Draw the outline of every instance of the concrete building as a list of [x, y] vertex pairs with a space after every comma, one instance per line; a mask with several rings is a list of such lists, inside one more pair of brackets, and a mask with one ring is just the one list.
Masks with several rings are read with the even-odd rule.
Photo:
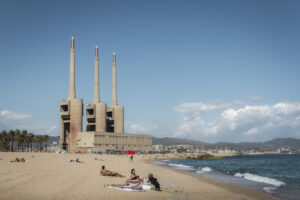
[[98, 52], [98, 48], [96, 45], [95, 54], [95, 59], [94, 80], [94, 95], [93, 104], [87, 104], [86, 109], [86, 113], [87, 125], [86, 130], [89, 131], [106, 132], [107, 130], [107, 120], [106, 115], [107, 117], [107, 106], [105, 103], [101, 103], [100, 101], [99, 86], [99, 61]]
[[165, 149], [163, 145], [155, 144], [157, 145], [152, 145], [152, 151], [159, 152], [166, 150]]
[[73, 36], [71, 41], [70, 58], [70, 65], [69, 94], [67, 100], [61, 100], [60, 105], [61, 126], [60, 133], [60, 148], [69, 152], [76, 152], [78, 149], [77, 145], [77, 141], [78, 133], [82, 131], [83, 104], [83, 100], [76, 98], [75, 83], [75, 48], [74, 44], [75, 40]]
[[116, 61], [116, 52], [113, 53], [112, 76], [112, 107], [107, 107], [106, 103], [100, 103], [99, 80], [99, 65], [98, 48], [96, 45], [95, 56], [95, 64], [94, 87], [94, 100], [93, 104], [88, 104], [86, 109], [87, 127], [86, 131], [107, 132], [112, 132], [121, 134], [124, 133], [124, 106], [118, 106], [117, 99], [117, 94]]
[[60, 104], [61, 125], [60, 142], [60, 148], [69, 152], [85, 152], [89, 150], [95, 150], [99, 149], [104, 150], [126, 150], [149, 151], [152, 149], [152, 136], [150, 135], [130, 134], [124, 133], [124, 107], [118, 105], [117, 96], [117, 83], [116, 60], [116, 53], [113, 53], [112, 74], [112, 99], [111, 106], [107, 108], [107, 104], [100, 101], [99, 80], [99, 58], [97, 45], [95, 50], [94, 81], [94, 93], [93, 104], [86, 104], [86, 132], [82, 132], [82, 117], [83, 103], [82, 99], [76, 99], [75, 94], [75, 61], [74, 38], [72, 38], [70, 69], [70, 77], [69, 96], [68, 100], [62, 100]]

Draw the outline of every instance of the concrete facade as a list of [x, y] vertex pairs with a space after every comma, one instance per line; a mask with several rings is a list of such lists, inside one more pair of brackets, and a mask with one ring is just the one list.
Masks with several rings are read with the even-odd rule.
[[129, 150], [150, 151], [152, 147], [152, 135], [128, 134], [124, 133], [124, 107], [118, 105], [117, 96], [117, 83], [116, 60], [116, 52], [113, 53], [112, 76], [112, 99], [111, 106], [107, 108], [107, 104], [100, 101], [99, 78], [99, 62], [98, 47], [95, 48], [94, 83], [94, 93], [93, 104], [86, 104], [86, 132], [82, 132], [83, 100], [76, 98], [75, 91], [75, 54], [74, 39], [72, 36], [70, 56], [70, 72], [69, 95], [67, 100], [62, 100], [60, 104], [61, 128], [60, 133], [60, 144], [59, 142], [60, 149], [65, 150], [72, 153], [80, 151], [83, 152], [89, 149], [98, 149], [105, 150], [109, 149], [114, 150]]
[[86, 152], [90, 149], [97, 150], [124, 150], [147, 151], [151, 151], [152, 147], [152, 136], [148, 135], [132, 134], [123, 134], [125, 133], [120, 134], [108, 132], [101, 133], [97, 132], [80, 132], [78, 135], [78, 148], [80, 152]]
[[124, 133], [124, 106], [118, 106], [117, 102], [117, 98], [116, 63], [116, 52], [113, 53], [112, 76], [112, 106], [108, 108], [105, 103], [100, 102], [99, 81], [99, 63], [98, 48], [96, 45], [95, 54], [94, 87], [94, 99], [93, 104], [87, 104], [86, 110], [87, 122], [87, 131], [108, 132], [120, 133]]
[[77, 140], [78, 132], [82, 131], [83, 104], [83, 100], [76, 98], [75, 87], [75, 48], [74, 44], [75, 40], [72, 36], [70, 54], [70, 74], [69, 91], [69, 95], [67, 100], [62, 100], [60, 103], [61, 128], [60, 131], [60, 148], [69, 152], [76, 152], [78, 148], [77, 145]]

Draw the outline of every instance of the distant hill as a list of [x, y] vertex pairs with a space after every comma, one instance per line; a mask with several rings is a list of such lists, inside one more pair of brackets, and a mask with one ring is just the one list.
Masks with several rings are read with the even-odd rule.
[[192, 145], [195, 147], [199, 147], [203, 145], [204, 144], [206, 143], [204, 143], [199, 141], [191, 140], [176, 138], [168, 138], [170, 137], [160, 138], [152, 137], [152, 143], [155, 144], [160, 144], [168, 146], [173, 145], [185, 144]]
[[201, 148], [224, 148], [226, 147], [231, 149], [240, 150], [249, 150], [253, 149], [258, 150], [273, 150], [284, 147], [288, 147], [292, 148], [296, 150], [300, 150], [300, 139], [290, 138], [277, 138], [269, 141], [263, 142], [244, 142], [238, 143], [220, 142], [212, 144], [210, 143], [205, 143], [200, 141], [183, 139], [175, 138], [159, 138], [153, 137], [153, 144], [172, 145], [184, 144], [193, 145], [194, 147]]
[[51, 136], [49, 142], [48, 143], [52, 144], [52, 142], [55, 142], [53, 141], [57, 142], [58, 145], [60, 137], [60, 136]]

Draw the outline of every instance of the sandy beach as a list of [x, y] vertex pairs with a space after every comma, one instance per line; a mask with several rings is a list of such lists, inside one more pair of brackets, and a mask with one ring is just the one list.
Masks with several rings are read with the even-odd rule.
[[[128, 156], [84, 154], [75, 154], [35, 153], [8, 153], [0, 152], [0, 200], [29, 200], [42, 199], [44, 200], [57, 199], [72, 200], [87, 199], [91, 200], [96, 199], [187, 199], [220, 199], [224, 200], [239, 199], [245, 200], [264, 199], [274, 199], [264, 192], [242, 188], [238, 186], [223, 183], [186, 172], [168, 168], [154, 164], [153, 160], [161, 157], [146, 155], [148, 156], [138, 155], [134, 157], [132, 164]], [[151, 172], [157, 177], [164, 191], [129, 192], [108, 188], [106, 184], [123, 184], [129, 177], [131, 168], [135, 168], [137, 174], [142, 177]], [[116, 171], [126, 176], [125, 178], [107, 177], [100, 176], [99, 172], [102, 165], [113, 171]], [[25, 157], [26, 163], [15, 163], [9, 162], [17, 157]], [[79, 163], [69, 162], [69, 160], [78, 158], [84, 163]], [[165, 155], [165, 160], [169, 157]]]

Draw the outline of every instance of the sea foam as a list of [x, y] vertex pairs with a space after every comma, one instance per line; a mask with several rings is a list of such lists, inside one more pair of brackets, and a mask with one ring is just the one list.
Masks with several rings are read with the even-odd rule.
[[235, 176], [237, 177], [241, 177], [245, 179], [257, 182], [264, 183], [276, 186], [278, 187], [282, 185], [285, 185], [285, 183], [278, 180], [272, 178], [266, 177], [261, 176], [249, 173], [236, 173]]
[[192, 167], [187, 165], [181, 164], [167, 164], [170, 166], [180, 168], [190, 168]]
[[274, 187], [263, 187], [263, 190], [268, 193], [272, 193], [273, 191], [274, 190], [278, 188]]
[[214, 171], [209, 167], [203, 167], [205, 168], [200, 168], [201, 170], [196, 171], [196, 173], [201, 174], [205, 172], [209, 172]]

